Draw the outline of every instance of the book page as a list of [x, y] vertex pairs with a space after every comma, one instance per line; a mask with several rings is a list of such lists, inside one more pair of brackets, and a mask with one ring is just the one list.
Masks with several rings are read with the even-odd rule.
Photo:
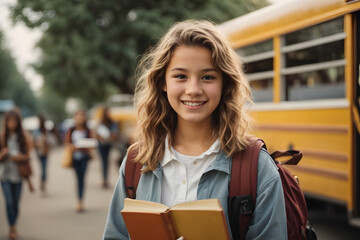
[[203, 199], [205, 200], [200, 200], [188, 202], [177, 204], [171, 207], [170, 209], [173, 210], [213, 210], [222, 211], [222, 207], [218, 199]]
[[156, 213], [165, 212], [168, 208], [168, 207], [162, 204], [154, 202], [148, 201], [137, 200], [126, 198], [124, 201], [124, 207], [122, 211], [127, 212], [141, 212]]
[[98, 146], [98, 142], [97, 139], [93, 138], [84, 138], [80, 139], [74, 143], [75, 147], [80, 148], [94, 148]]
[[203, 200], [200, 200], [178, 204], [169, 209], [174, 223], [177, 234], [177, 236], [183, 236], [187, 240], [205, 239], [209, 240], [226, 239], [230, 239], [229, 233], [227, 228], [227, 224], [223, 210], [221, 205], [218, 199], [207, 199]]
[[187, 240], [195, 240], [199, 239], [214, 240], [222, 239], [223, 240], [230, 239], [226, 221], [223, 211], [211, 210], [198, 210], [192, 209], [190, 210], [173, 210], [170, 212], [176, 229], [177, 236], [183, 236]]

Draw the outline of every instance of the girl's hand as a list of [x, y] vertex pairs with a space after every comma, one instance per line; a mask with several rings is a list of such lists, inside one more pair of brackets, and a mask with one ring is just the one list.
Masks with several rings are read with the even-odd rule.
[[19, 163], [28, 161], [29, 159], [28, 155], [24, 154], [20, 154], [22, 153], [15, 155], [16, 156], [11, 156], [11, 158], [14, 162]]
[[111, 139], [112, 141], [116, 141], [118, 138], [118, 134], [113, 132], [112, 134], [111, 132]]
[[7, 147], [6, 147], [2, 149], [0, 153], [1, 155], [5, 155], [9, 154], [8, 149]]
[[71, 148], [73, 152], [76, 151], [84, 151], [88, 149], [86, 148], [81, 148], [74, 146], [76, 145], [71, 145]]
[[70, 143], [68, 143], [69, 149], [70, 147], [71, 152], [74, 152], [76, 149], [74, 145]]
[[97, 135], [99, 141], [102, 143], [104, 142], [104, 138], [100, 137], [102, 136]]
[[0, 161], [4, 160], [6, 156], [8, 156], [9, 155], [8, 148], [3, 148], [0, 152]]

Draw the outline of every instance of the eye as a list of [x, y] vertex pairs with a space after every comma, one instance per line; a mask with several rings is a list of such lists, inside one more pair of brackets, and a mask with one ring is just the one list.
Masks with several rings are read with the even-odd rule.
[[209, 81], [215, 79], [215, 77], [210, 75], [206, 75], [201, 78], [204, 80]]
[[175, 75], [175, 78], [180, 79], [186, 79], [186, 76], [182, 74], [177, 74], [179, 75]]

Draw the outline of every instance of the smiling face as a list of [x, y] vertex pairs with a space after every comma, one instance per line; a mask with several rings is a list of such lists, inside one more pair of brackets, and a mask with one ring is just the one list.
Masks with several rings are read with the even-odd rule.
[[171, 106], [177, 114], [179, 124], [183, 121], [188, 123], [205, 124], [211, 124], [211, 115], [219, 104], [221, 97], [223, 80], [222, 73], [213, 65], [211, 58], [211, 53], [209, 49], [202, 47], [181, 45], [175, 48], [165, 74], [165, 85], [163, 90], [167, 92], [167, 97]]

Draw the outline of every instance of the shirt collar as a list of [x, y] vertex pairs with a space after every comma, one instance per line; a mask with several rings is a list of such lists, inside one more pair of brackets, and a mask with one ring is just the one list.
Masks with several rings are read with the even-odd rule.
[[[168, 163], [173, 160], [177, 160], [173, 151], [174, 149], [170, 146], [169, 145], [169, 140], [168, 135], [165, 140], [165, 149], [164, 156], [160, 164], [161, 164], [161, 167], [165, 166]], [[218, 153], [220, 150], [220, 148], [221, 144], [219, 139], [217, 139], [211, 146], [210, 148], [198, 156], [193, 157], [196, 159], [201, 159], [205, 157], [214, 153]]]
[[166, 136], [165, 143], [165, 147], [164, 151], [165, 150], [163, 158], [161, 162], [160, 163], [161, 167], [162, 167], [168, 163], [173, 159], [175, 159], [175, 157], [173, 153], [169, 147], [169, 141], [168, 136]]

